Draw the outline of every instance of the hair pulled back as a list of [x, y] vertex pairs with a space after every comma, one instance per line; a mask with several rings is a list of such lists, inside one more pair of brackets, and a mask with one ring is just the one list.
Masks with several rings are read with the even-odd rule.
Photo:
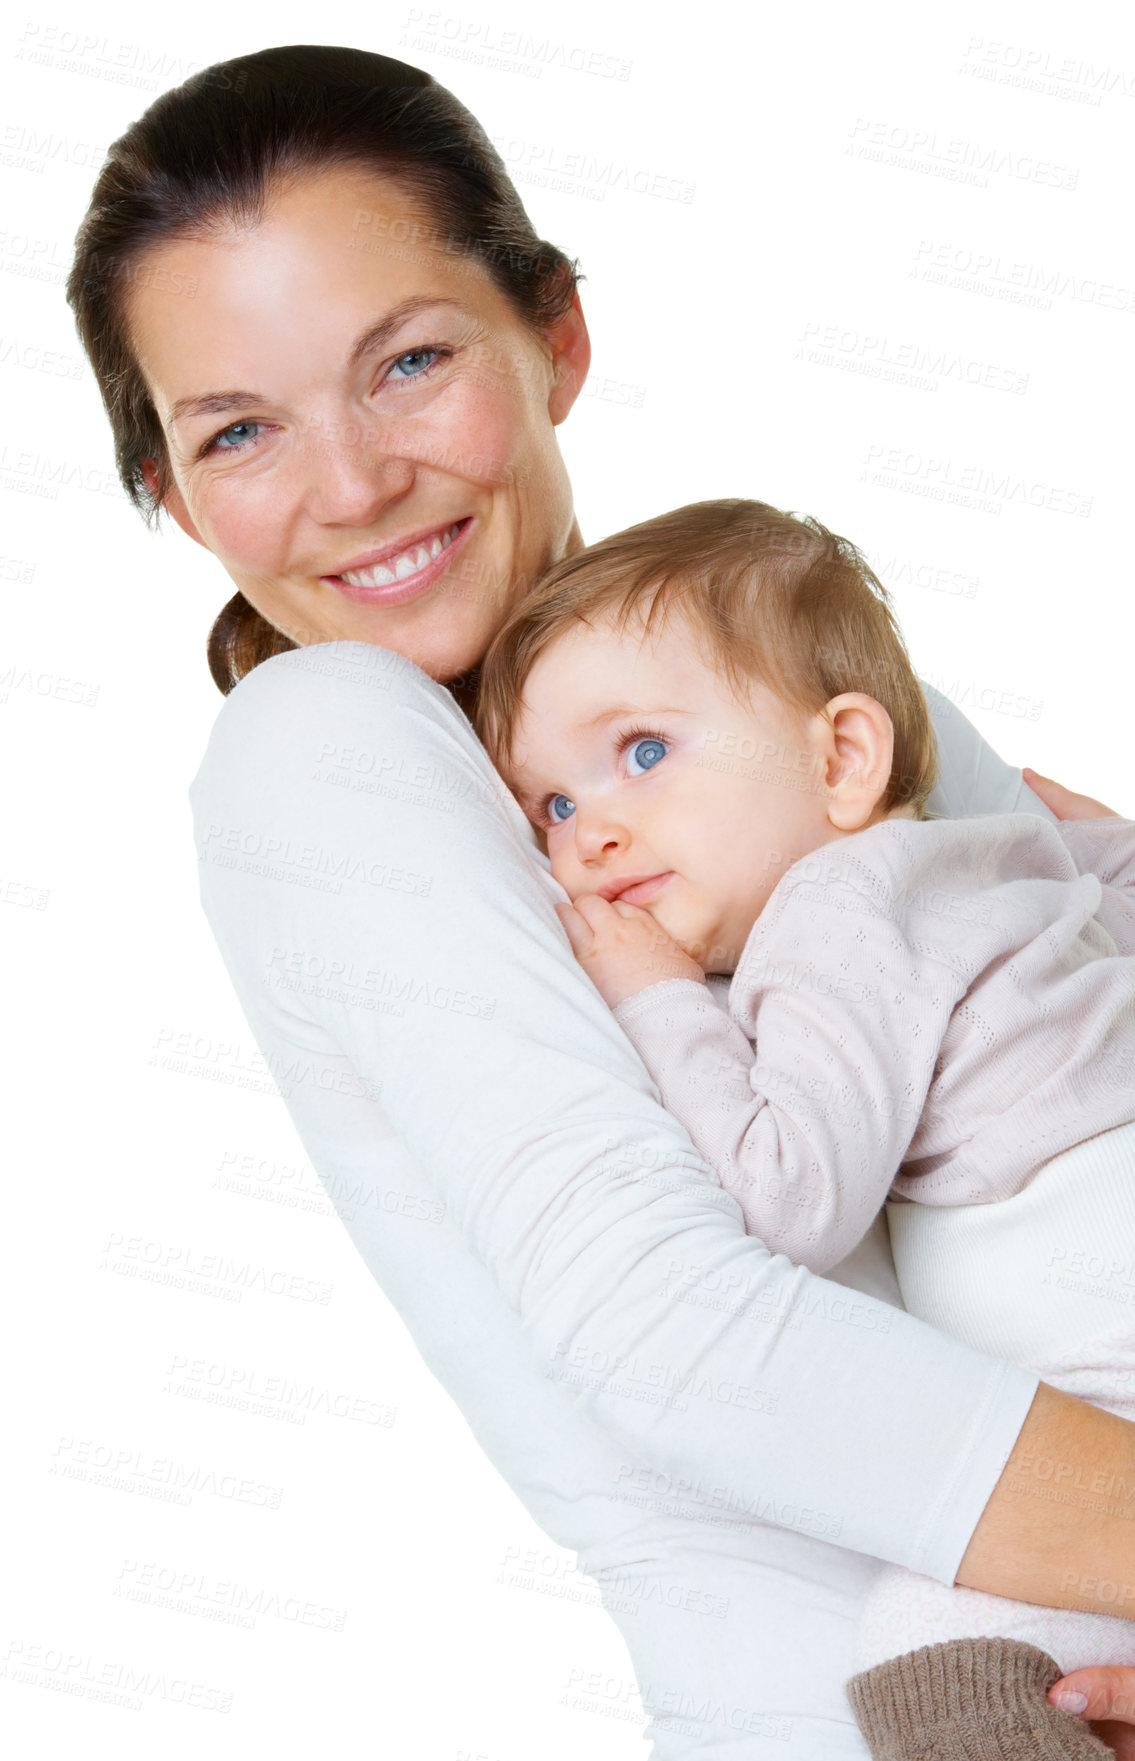
[[[131, 281], [144, 274], [144, 258], [171, 239], [202, 234], [221, 223], [255, 224], [275, 184], [293, 173], [336, 167], [366, 168], [396, 180], [424, 209], [445, 246], [479, 261], [525, 323], [541, 332], [569, 310], [577, 279], [575, 262], [536, 234], [498, 153], [472, 114], [428, 73], [396, 60], [353, 48], [300, 45], [267, 49], [208, 67], [157, 99], [110, 149], [79, 232], [66, 291], [112, 427], [119, 475], [130, 498], [149, 521], [155, 520], [171, 478], [164, 433], [129, 339], [126, 307]], [[238, 593], [224, 606], [209, 635], [208, 657], [213, 679], [225, 694], [259, 662], [296, 646]], [[157, 491], [148, 489], [141, 468], [150, 459], [157, 469]]]

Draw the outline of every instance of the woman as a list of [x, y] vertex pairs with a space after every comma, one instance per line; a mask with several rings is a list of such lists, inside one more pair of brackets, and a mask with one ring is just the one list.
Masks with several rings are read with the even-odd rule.
[[[140, 506], [162, 506], [221, 562], [239, 589], [213, 630], [209, 664], [227, 699], [194, 789], [205, 905], [243, 1005], [318, 1171], [450, 1207], [428, 1244], [375, 1205], [350, 1220], [355, 1240], [489, 1454], [533, 1512], [622, 1610], [659, 1757], [717, 1753], [863, 1755], [842, 1694], [853, 1619], [877, 1556], [1003, 1594], [1082, 1607], [1090, 1577], [1135, 1554], [1122, 1519], [1020, 1495], [1036, 1460], [1133, 1473], [1130, 1429], [898, 1314], [884, 1256], [862, 1256], [833, 1283], [768, 1259], [654, 1096], [641, 1066], [576, 966], [551, 907], [557, 893], [526, 824], [468, 728], [476, 666], [504, 609], [544, 565], [582, 542], [555, 436], [586, 376], [589, 346], [570, 263], [535, 236], [485, 137], [452, 97], [415, 69], [350, 50], [277, 49], [209, 69], [159, 101], [110, 154], [80, 236], [69, 292], [114, 428], [122, 480]], [[1039, 805], [939, 698], [946, 811]], [[726, 1607], [722, 1619], [689, 1621], [692, 1586]]]

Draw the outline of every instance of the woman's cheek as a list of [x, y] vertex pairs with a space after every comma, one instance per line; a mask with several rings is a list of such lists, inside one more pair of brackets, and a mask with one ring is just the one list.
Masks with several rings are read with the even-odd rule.
[[491, 489], [522, 488], [535, 474], [537, 442], [523, 381], [500, 373], [481, 382], [472, 377], [461, 386], [461, 394], [450, 407], [455, 420], [448, 426], [461, 462], [449, 465], [451, 473]]
[[259, 574], [284, 574], [288, 551], [288, 537], [291, 521], [279, 481], [268, 473], [238, 481], [237, 471], [229, 479], [215, 481], [207, 487], [199, 527], [222, 562]]

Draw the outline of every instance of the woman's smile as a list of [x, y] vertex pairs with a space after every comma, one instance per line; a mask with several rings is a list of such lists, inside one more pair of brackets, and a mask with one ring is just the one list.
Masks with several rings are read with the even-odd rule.
[[348, 599], [361, 604], [400, 604], [415, 598], [430, 588], [464, 546], [474, 526], [473, 517], [467, 517], [443, 528], [435, 527], [364, 554], [348, 562], [335, 573], [321, 576], [323, 581]]
[[[281, 634], [298, 644], [361, 639], [402, 653], [440, 681], [456, 679], [478, 662], [508, 606], [552, 560], [581, 543], [555, 432], [587, 374], [587, 332], [577, 309], [539, 331], [524, 320], [481, 263], [443, 247], [426, 213], [398, 185], [353, 166], [310, 173], [275, 186], [256, 222], [168, 240], [154, 254], [153, 275], [132, 289], [130, 311], [134, 343], [168, 435], [171, 480], [164, 504], [185, 530], [212, 551], [250, 604]], [[394, 239], [419, 227], [420, 249], [360, 248], [359, 213], [380, 215]], [[169, 277], [192, 277], [194, 296], [171, 305]]]

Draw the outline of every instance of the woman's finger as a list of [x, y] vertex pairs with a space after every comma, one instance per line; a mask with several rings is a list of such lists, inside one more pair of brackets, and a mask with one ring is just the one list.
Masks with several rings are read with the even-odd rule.
[[1049, 1688], [1047, 1697], [1052, 1704], [1063, 1710], [1081, 1715], [1092, 1720], [1115, 1720], [1121, 1725], [1135, 1726], [1135, 1666], [1100, 1666], [1073, 1671]]
[[1072, 791], [1052, 779], [1025, 766], [1022, 773], [1025, 781], [1032, 790], [1060, 820], [1088, 819], [1104, 817], [1122, 817], [1096, 799]]

